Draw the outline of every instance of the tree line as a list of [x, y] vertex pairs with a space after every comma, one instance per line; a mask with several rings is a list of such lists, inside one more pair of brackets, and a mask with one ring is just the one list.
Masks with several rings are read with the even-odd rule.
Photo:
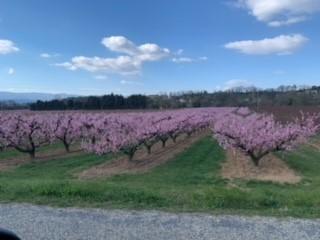
[[83, 110], [81, 109], [90, 110], [116, 109], [143, 109], [147, 108], [148, 97], [144, 95], [132, 95], [128, 97], [125, 97], [121, 95], [110, 94], [108, 95], [100, 96], [78, 97], [63, 99], [59, 100], [43, 101], [38, 101], [30, 105], [30, 110]]
[[148, 95], [133, 95], [126, 97], [120, 95], [112, 94], [101, 96], [76, 97], [58, 100], [46, 101], [38, 101], [29, 105], [31, 110], [93, 110], [116, 109], [170, 109], [196, 107], [217, 107], [228, 106], [249, 107], [272, 106], [311, 106], [320, 105], [320, 86], [306, 87], [298, 87], [294, 85], [292, 86], [281, 86], [275, 89], [259, 89], [252, 87], [247, 88], [243, 87], [239, 87], [225, 91], [219, 91], [210, 93], [206, 91], [192, 92], [194, 91], [184, 92], [178, 92], [166, 94]]

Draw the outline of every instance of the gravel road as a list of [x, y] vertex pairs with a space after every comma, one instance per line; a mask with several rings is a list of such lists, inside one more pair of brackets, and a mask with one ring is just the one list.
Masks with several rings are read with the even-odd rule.
[[155, 240], [168, 240], [172, 239], [185, 240], [201, 239], [220, 240], [306, 240], [320, 240], [320, 220], [313, 220], [281, 219], [262, 217], [218, 216], [213, 216], [202, 214], [174, 214], [155, 211], [137, 211], [76, 209], [62, 209], [47, 207], [28, 205], [24, 205], [0, 204], [0, 227], [14, 231], [24, 240], [94, 240], [100, 239], [117, 240], [127, 239], [134, 240], [138, 239]]

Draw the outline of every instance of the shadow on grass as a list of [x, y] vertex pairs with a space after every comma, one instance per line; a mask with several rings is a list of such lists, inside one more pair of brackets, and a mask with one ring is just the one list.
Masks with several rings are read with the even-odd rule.
[[77, 156], [73, 156], [41, 163], [28, 164], [7, 172], [0, 173], [0, 201], [5, 202], [24, 202], [62, 206], [96, 207], [142, 209], [159, 209], [173, 211], [188, 211], [271, 215], [305, 217], [320, 217], [320, 176], [317, 171], [320, 167], [320, 153], [308, 147], [304, 147], [293, 153], [280, 155], [288, 164], [306, 178], [303, 182], [296, 185], [265, 183], [254, 181], [228, 181], [221, 178], [220, 173], [220, 167], [225, 158], [225, 153], [212, 138], [207, 137], [198, 141], [191, 147], [177, 156], [173, 160], [146, 173], [133, 175], [120, 175], [109, 178], [87, 181], [76, 179], [73, 174], [110, 160], [111, 156], [98, 157], [90, 154], [84, 154]]

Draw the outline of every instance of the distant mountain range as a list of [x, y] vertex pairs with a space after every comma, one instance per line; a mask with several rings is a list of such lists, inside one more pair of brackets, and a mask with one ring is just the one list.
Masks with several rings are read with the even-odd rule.
[[7, 101], [13, 101], [17, 103], [23, 104], [24, 103], [30, 103], [38, 101], [36, 100], [48, 101], [56, 99], [61, 99], [71, 97], [76, 97], [76, 95], [62, 94], [39, 93], [28, 92], [24, 93], [10, 92], [0, 91], [0, 102]]

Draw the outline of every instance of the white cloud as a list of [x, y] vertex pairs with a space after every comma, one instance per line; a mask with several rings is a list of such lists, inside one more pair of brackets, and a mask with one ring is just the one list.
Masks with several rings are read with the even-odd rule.
[[[128, 39], [122, 36], [112, 36], [103, 38], [101, 42], [105, 47], [111, 51], [122, 54], [119, 56], [110, 58], [78, 56], [73, 57], [70, 61], [61, 63], [53, 64], [56, 66], [60, 66], [73, 71], [81, 69], [92, 72], [105, 72], [118, 73], [124, 75], [128, 75], [139, 74], [142, 68], [144, 63], [158, 61], [172, 56], [172, 62], [177, 63], [187, 63], [205, 61], [209, 58], [204, 56], [196, 58], [185, 57], [181, 56], [183, 49], [179, 49], [177, 52], [173, 53], [167, 48], [162, 48], [156, 44], [152, 43], [148, 43], [137, 45]], [[50, 57], [50, 54], [44, 54], [43, 57]]]
[[306, 17], [302, 16], [300, 17], [294, 17], [284, 20], [280, 20], [280, 21], [278, 20], [272, 21], [268, 23], [269, 26], [274, 27], [286, 26], [296, 23], [302, 22], [306, 20]]
[[181, 57], [177, 58], [172, 58], [172, 62], [179, 63], [190, 63], [194, 61], [194, 59], [187, 57]]
[[7, 54], [19, 51], [19, 48], [15, 46], [15, 45], [12, 41], [8, 40], [6, 40], [0, 39], [0, 54], [4, 55]]
[[197, 58], [201, 61], [207, 61], [208, 59], [208, 57], [204, 56]]
[[170, 54], [170, 50], [166, 48], [160, 48], [158, 45], [154, 44], [149, 43], [141, 45], [138, 48], [139, 51], [137, 55], [136, 54], [137, 59], [143, 62], [144, 61], [157, 61], [164, 58], [169, 56]]
[[248, 9], [250, 14], [257, 18], [257, 20], [267, 23], [269, 26], [276, 27], [293, 24], [304, 21], [312, 14], [316, 12], [320, 11], [320, 0], [237, 0], [237, 5], [242, 7]]
[[51, 56], [51, 55], [47, 53], [43, 53], [39, 55], [43, 58], [50, 58]]
[[142, 61], [156, 61], [161, 59], [169, 55], [170, 54], [170, 50], [166, 48], [162, 48], [157, 45], [158, 44], [149, 43], [143, 44], [139, 46], [137, 46], [132, 42], [126, 38], [122, 36], [110, 36], [112, 37], [107, 37], [102, 40], [102, 44], [112, 51], [121, 53], [125, 53], [131, 56], [133, 56]]
[[143, 85], [143, 83], [134, 81], [122, 80], [119, 82], [124, 85]]
[[129, 55], [136, 55], [138, 51], [137, 46], [132, 42], [123, 36], [110, 36], [112, 37], [107, 37], [103, 38], [101, 42], [104, 46], [112, 51], [121, 53], [125, 53]]
[[108, 77], [104, 75], [95, 75], [94, 78], [98, 80], [104, 80], [108, 79]]
[[60, 54], [56, 53], [52, 54], [46, 53], [42, 53], [41, 52], [40, 57], [45, 58], [51, 58], [60, 56]]
[[15, 74], [15, 69], [13, 68], [9, 68], [8, 70], [8, 74], [11, 75]]
[[73, 64], [69, 62], [62, 62], [64, 63], [59, 63], [53, 64], [54, 66], [63, 67], [69, 70], [72, 70], [73, 71], [77, 69], [74, 65], [73, 67]]
[[171, 61], [178, 64], [189, 63], [199, 62], [203, 61], [207, 61], [208, 59], [209, 58], [205, 56], [199, 57], [190, 57], [182, 56], [184, 52], [184, 49], [178, 49], [177, 51], [172, 54], [172, 56]]
[[135, 74], [139, 73], [142, 63], [142, 62], [136, 60], [130, 56], [121, 56], [114, 58], [87, 57], [83, 56], [77, 56], [72, 58], [71, 62], [58, 63], [56, 66], [61, 66], [74, 71], [80, 69], [85, 70], [91, 72], [111, 72], [123, 74], [125, 75], [130, 74]]
[[177, 49], [179, 50], [175, 53], [178, 55], [181, 55], [184, 51], [184, 49]]
[[203, 57], [196, 58], [184, 57], [176, 57], [172, 58], [172, 62], [177, 63], [190, 63], [204, 61], [208, 60], [208, 57], [203, 56]]
[[244, 87], [245, 88], [254, 87], [254, 85], [250, 82], [247, 80], [237, 79], [233, 79], [228, 81], [224, 84], [223, 90], [228, 90], [238, 88]]
[[252, 40], [240, 41], [232, 42], [225, 44], [225, 48], [238, 51], [245, 54], [254, 55], [261, 55], [276, 54], [280, 55], [291, 54], [296, 50], [303, 46], [308, 40], [307, 38], [302, 35], [298, 34], [292, 35], [281, 35], [277, 37], [273, 38], [268, 38], [261, 40]]
[[170, 56], [170, 50], [166, 48], [162, 48], [156, 44], [151, 43], [147, 43], [136, 46], [133, 42], [122, 36], [113, 36], [107, 37], [102, 39], [102, 44], [111, 51], [127, 55], [121, 55], [117, 57], [111, 58], [92, 57], [78, 56], [73, 57], [70, 62], [59, 63], [54, 65], [64, 67], [70, 70], [76, 70], [80, 69], [92, 72], [111, 72], [126, 75], [136, 74], [139, 73], [142, 67], [145, 62], [149, 62], [158, 61], [167, 57]]

